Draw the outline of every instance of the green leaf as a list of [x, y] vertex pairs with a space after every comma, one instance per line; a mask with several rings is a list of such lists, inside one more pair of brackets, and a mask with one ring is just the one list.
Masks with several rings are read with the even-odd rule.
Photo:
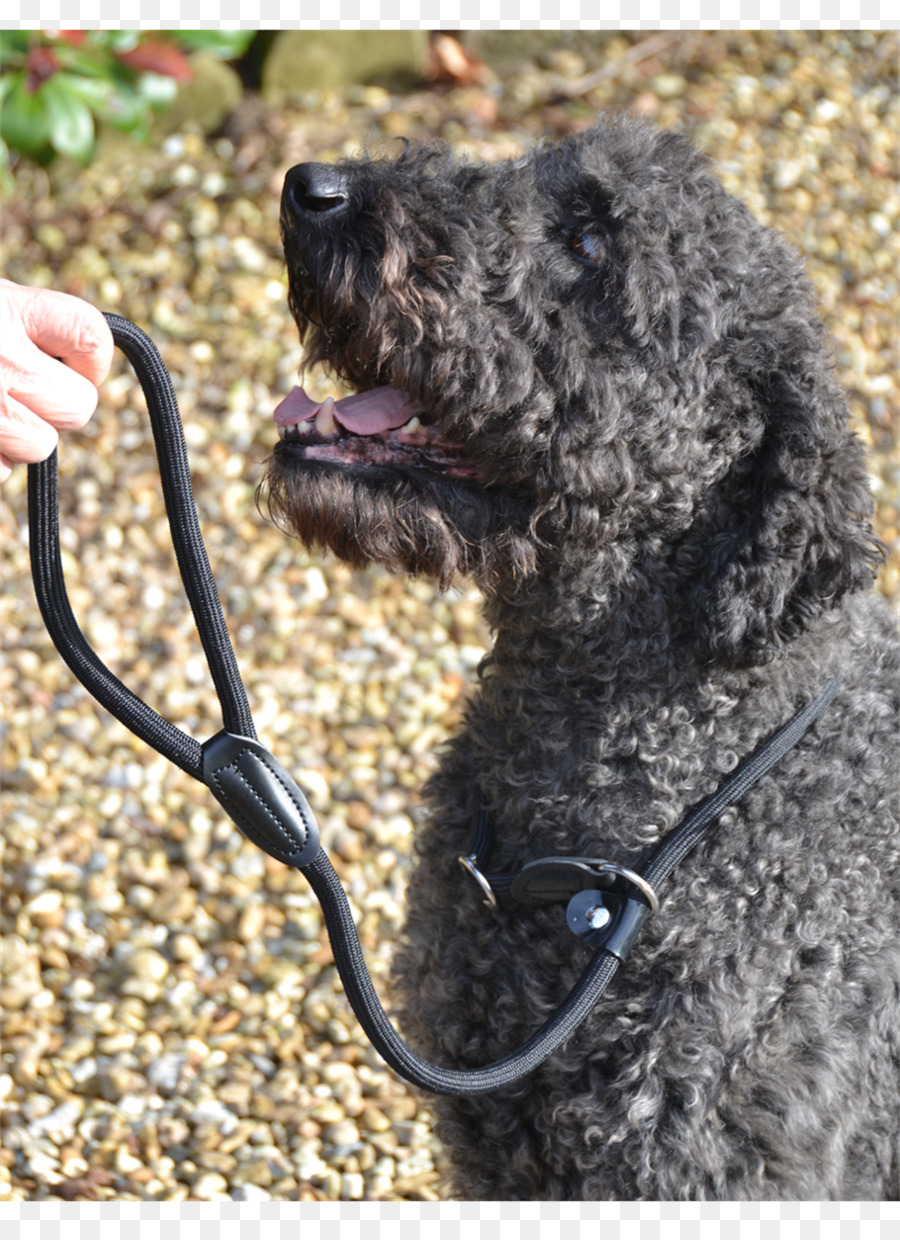
[[91, 77], [85, 77], [80, 74], [66, 72], [64, 76], [69, 90], [96, 113], [100, 113], [108, 107], [114, 91], [113, 83], [107, 78]]
[[1, 30], [0, 35], [0, 67], [5, 66], [12, 62], [21, 63], [21, 59], [27, 54], [33, 36], [29, 32], [16, 30]]
[[57, 152], [74, 158], [80, 162], [87, 163], [92, 155], [94, 140], [94, 124], [90, 109], [72, 88], [68, 75], [57, 73], [43, 84], [37, 93], [43, 96], [46, 104], [50, 130], [50, 141]]
[[97, 114], [101, 119], [122, 132], [133, 132], [146, 123], [149, 115], [149, 105], [137, 92], [133, 83], [119, 80], [115, 84], [104, 107], [97, 109]]
[[32, 92], [27, 89], [25, 71], [15, 74], [12, 86], [8, 90], [0, 115], [0, 135], [10, 147], [34, 158], [47, 147], [50, 139], [50, 124], [45, 100], [41, 96], [41, 92]]
[[136, 30], [107, 30], [103, 31], [91, 31], [88, 35], [88, 41], [113, 53], [132, 50], [138, 43], [141, 37], [141, 32]]
[[92, 79], [110, 79], [112, 58], [105, 50], [87, 45], [76, 47], [62, 45], [56, 50], [61, 63], [67, 71]]
[[177, 93], [178, 85], [175, 79], [156, 73], [142, 72], [136, 85], [140, 95], [154, 107], [163, 106], [171, 101]]

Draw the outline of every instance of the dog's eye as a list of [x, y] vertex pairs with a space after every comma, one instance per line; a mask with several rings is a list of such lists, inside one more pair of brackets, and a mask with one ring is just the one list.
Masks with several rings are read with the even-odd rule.
[[582, 232], [572, 236], [570, 240], [570, 248], [575, 255], [582, 260], [596, 266], [601, 265], [606, 256], [606, 248], [605, 239], [596, 233], [588, 232]]

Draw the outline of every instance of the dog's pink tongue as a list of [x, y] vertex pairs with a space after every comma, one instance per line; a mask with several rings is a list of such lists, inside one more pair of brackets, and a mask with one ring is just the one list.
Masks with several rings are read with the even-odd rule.
[[[344, 429], [361, 436], [373, 435], [402, 426], [417, 414], [417, 408], [394, 387], [384, 386], [344, 398], [334, 403], [334, 418]], [[277, 425], [292, 425], [314, 418], [322, 403], [312, 401], [301, 387], [294, 387], [276, 408], [274, 417]]]

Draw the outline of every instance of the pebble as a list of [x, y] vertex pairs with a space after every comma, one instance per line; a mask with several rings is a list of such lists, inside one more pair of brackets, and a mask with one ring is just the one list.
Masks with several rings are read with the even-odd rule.
[[134, 952], [128, 962], [128, 971], [137, 977], [156, 982], [163, 980], [168, 975], [169, 969], [168, 961], [159, 953], [151, 949], [143, 949]]
[[195, 1124], [207, 1123], [214, 1126], [218, 1132], [227, 1135], [235, 1131], [239, 1126], [239, 1120], [235, 1113], [221, 1102], [215, 1099], [210, 1099], [196, 1104], [193, 1112], [192, 1119]]
[[272, 1195], [265, 1189], [258, 1185], [250, 1183], [240, 1184], [233, 1187], [230, 1195], [233, 1200], [241, 1202], [266, 1201], [272, 1200]]
[[355, 1123], [349, 1119], [345, 1119], [326, 1126], [323, 1131], [323, 1137], [326, 1143], [332, 1146], [336, 1154], [346, 1154], [354, 1151], [360, 1144], [360, 1133]]
[[340, 1190], [340, 1200], [361, 1200], [365, 1195], [365, 1180], [362, 1174], [356, 1173], [345, 1173], [341, 1175]]
[[150, 1084], [162, 1094], [171, 1093], [175, 1091], [182, 1070], [187, 1061], [187, 1056], [182, 1053], [170, 1053], [162, 1056], [147, 1067], [147, 1078]]
[[193, 1182], [191, 1196], [200, 1201], [229, 1200], [228, 1182], [224, 1175], [216, 1172], [209, 1172], [200, 1176]]
[[[690, 131], [734, 191], [806, 255], [857, 425], [870, 446], [879, 531], [892, 550], [880, 587], [895, 600], [900, 592], [900, 417], [893, 354], [898, 316], [895, 31], [686, 32], [695, 42], [690, 71], [676, 51], [622, 67], [571, 103], [558, 103], [561, 84], [582, 81], [632, 46], [615, 34], [603, 52], [579, 34], [545, 32], [533, 58], [520, 57], [496, 90], [326, 92], [310, 107], [242, 112], [216, 144], [184, 131], [156, 145], [118, 147], [72, 177], [63, 166], [14, 165], [4, 203], [5, 275], [22, 283], [65, 288], [150, 328], [172, 372], [184, 417], [201, 520], [260, 733], [311, 798], [336, 868], [359, 910], [364, 946], [377, 963], [402, 930], [402, 899], [422, 787], [488, 644], [476, 591], [465, 585], [441, 597], [430, 585], [307, 555], [257, 515], [254, 490], [274, 440], [270, 411], [296, 382], [300, 351], [287, 306], [276, 216], [283, 169], [306, 158], [329, 159], [363, 139], [435, 133], [485, 159], [518, 154], [542, 133], [578, 132], [596, 107], [630, 107], [660, 124]], [[149, 1201], [428, 1200], [448, 1194], [429, 1102], [401, 1084], [366, 1046], [336, 976], [318, 908], [302, 876], [266, 857], [225, 820], [204, 789], [109, 719], [74, 681], [42, 630], [29, 581], [24, 470], [17, 469], [0, 493], [5, 648], [2, 770], [5, 930], [0, 944], [4, 1120], [0, 1200], [49, 1200], [60, 1179], [85, 1180], [84, 1198]], [[62, 553], [75, 612], [135, 693], [201, 740], [218, 728], [218, 709], [174, 566], [152, 443], [129, 368], [117, 355], [95, 419], [61, 444]], [[311, 374], [312, 390], [330, 391], [324, 375]], [[484, 100], [510, 120], [498, 129]]]
[[29, 1135], [33, 1137], [50, 1136], [59, 1144], [63, 1144], [73, 1136], [75, 1128], [82, 1114], [84, 1103], [79, 1099], [71, 1099], [38, 1118], [31, 1121], [28, 1126]]

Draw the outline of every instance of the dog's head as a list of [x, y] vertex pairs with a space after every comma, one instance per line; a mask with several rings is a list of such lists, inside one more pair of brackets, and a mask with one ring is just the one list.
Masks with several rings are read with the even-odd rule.
[[800, 265], [791, 251], [721, 187], [706, 161], [684, 138], [614, 119], [558, 146], [540, 146], [528, 158], [491, 165], [456, 164], [442, 147], [409, 147], [396, 159], [300, 165], [286, 175], [281, 216], [292, 308], [310, 362], [325, 362], [357, 395], [318, 407], [296, 388], [275, 414], [282, 438], [268, 473], [269, 504], [276, 517], [308, 543], [329, 547], [354, 564], [371, 560], [448, 581], [458, 571], [474, 573], [482, 587], [509, 595], [530, 578], [576, 580], [601, 593], [636, 572], [668, 584], [673, 625], [722, 656], [759, 658], [846, 591], [869, 584], [875, 555], [865, 519], [870, 503], [861, 451], [847, 430], [847, 409], [829, 371], [823, 334]]

